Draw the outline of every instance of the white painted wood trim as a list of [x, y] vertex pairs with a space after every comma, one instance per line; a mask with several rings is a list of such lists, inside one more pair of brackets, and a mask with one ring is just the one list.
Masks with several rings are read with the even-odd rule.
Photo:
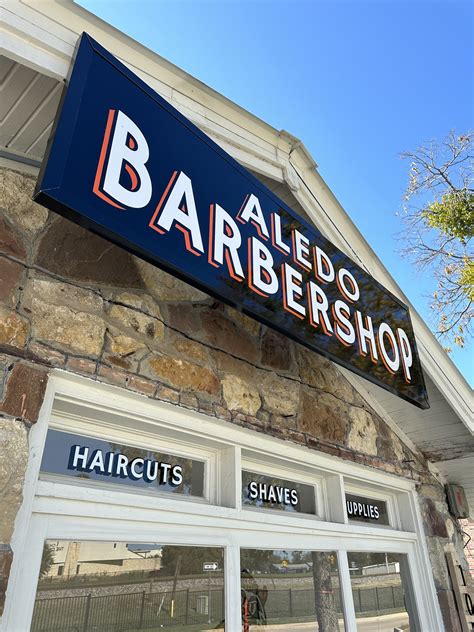
[[[17, 523], [13, 540], [15, 554], [2, 630], [9, 632], [27, 629], [31, 618], [43, 539], [105, 539], [132, 541], [156, 541], [159, 523], [159, 540], [164, 544], [224, 546], [227, 561], [228, 597], [225, 611], [230, 621], [240, 621], [239, 548], [296, 549], [337, 551], [339, 560], [347, 559], [344, 552], [352, 550], [402, 553], [409, 554], [420, 620], [428, 623], [430, 632], [442, 631], [442, 627], [420, 516], [416, 508], [416, 495], [411, 483], [369, 470], [259, 435], [268, 460], [271, 453], [278, 455], [278, 460], [293, 458], [300, 463], [311, 461], [334, 482], [335, 472], [341, 468], [361, 482], [364, 478], [370, 488], [375, 478], [389, 490], [411, 500], [416, 532], [327, 522], [301, 517], [297, 520], [290, 515], [272, 515], [271, 520], [265, 512], [241, 511], [237, 502], [227, 507], [187, 501], [183, 499], [145, 496], [131, 492], [108, 490], [37, 479], [42, 451], [54, 401], [78, 404], [82, 401], [85, 413], [95, 410], [99, 414], [122, 413], [161, 428], [171, 428], [196, 435], [199, 443], [207, 436], [214, 447], [221, 445], [221, 456], [233, 455], [232, 463], [238, 468], [241, 445], [249, 445], [249, 431], [176, 407], [157, 402], [127, 391], [61, 372], [55, 372], [50, 379], [39, 420], [32, 432], [25, 498]], [[229, 486], [227, 499], [241, 497], [236, 475]], [[344, 610], [349, 622], [353, 619], [350, 598]], [[214, 475], [222, 482], [224, 471], [221, 467]], [[340, 510], [341, 492], [333, 507]], [[219, 439], [216, 443], [216, 423], [220, 427]], [[342, 578], [348, 570], [342, 561]], [[332, 498], [328, 501], [330, 510], [334, 502]], [[343, 485], [339, 474], [339, 489]]]
[[343, 613], [346, 627], [345, 632], [357, 632], [357, 628], [355, 611], [350, 574], [347, 555], [342, 551], [338, 551], [337, 555], [338, 559], [339, 575], [340, 579], [341, 599], [343, 609]]

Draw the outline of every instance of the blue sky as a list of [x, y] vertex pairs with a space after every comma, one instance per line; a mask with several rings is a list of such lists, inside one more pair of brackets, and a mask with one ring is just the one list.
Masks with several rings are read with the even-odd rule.
[[[81, 0], [80, 4], [275, 127], [289, 131], [303, 141], [318, 164], [320, 172], [341, 203], [421, 315], [432, 324], [429, 295], [434, 289], [432, 277], [415, 272], [413, 265], [398, 253], [401, 245], [396, 236], [402, 227], [396, 212], [400, 211], [402, 195], [407, 180], [408, 164], [399, 158], [400, 153], [432, 139], [442, 139], [452, 128], [462, 133], [473, 127], [473, 32], [474, 10], [469, 2], [411, 0], [360, 2], [281, 0], [149, 0], [132, 1]], [[473, 344], [462, 350], [453, 349], [452, 358], [470, 383], [474, 382]]]

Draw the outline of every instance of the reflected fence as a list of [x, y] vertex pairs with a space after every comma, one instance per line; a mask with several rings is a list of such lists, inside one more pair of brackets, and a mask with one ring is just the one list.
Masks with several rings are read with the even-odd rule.
[[174, 599], [172, 592], [150, 593], [146, 591], [122, 594], [95, 596], [90, 594], [85, 596], [74, 596], [40, 599], [36, 601], [31, 628], [31, 632], [113, 632], [143, 630], [153, 628], [167, 628], [173, 626], [203, 625], [213, 621], [214, 627], [224, 619], [224, 588], [201, 591], [182, 590], [174, 592]]
[[[150, 593], [146, 591], [122, 594], [94, 596], [95, 595], [57, 597], [37, 599], [30, 632], [134, 632], [138, 630], [192, 627], [202, 625], [217, 629], [224, 618], [224, 588], [207, 591], [186, 589], [174, 592], [162, 592]], [[274, 619], [306, 619], [315, 617], [314, 592], [309, 589], [270, 590], [265, 605], [267, 621]], [[399, 586], [353, 588], [355, 610], [358, 616], [370, 616], [400, 612], [405, 609], [403, 589]], [[336, 590], [334, 604], [338, 614], [342, 612], [340, 593]]]

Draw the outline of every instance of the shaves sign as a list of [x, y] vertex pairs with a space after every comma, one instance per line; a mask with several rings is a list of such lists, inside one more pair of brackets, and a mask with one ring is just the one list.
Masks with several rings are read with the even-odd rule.
[[290, 488], [260, 482], [252, 481], [248, 485], [248, 499], [253, 500], [270, 503], [277, 503], [285, 505], [297, 506], [299, 502], [298, 490]]
[[37, 187], [36, 200], [215, 297], [422, 408], [429, 407], [408, 308], [290, 208], [216, 144], [89, 36], [83, 35], [51, 145]]

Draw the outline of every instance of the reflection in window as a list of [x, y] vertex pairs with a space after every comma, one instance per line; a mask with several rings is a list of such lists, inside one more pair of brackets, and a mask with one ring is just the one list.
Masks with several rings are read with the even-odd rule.
[[315, 499], [315, 490], [313, 486], [272, 477], [266, 475], [253, 473], [248, 471], [242, 471], [242, 503], [244, 507], [248, 506], [261, 508], [283, 510], [281, 511], [311, 514], [316, 514]]
[[405, 632], [417, 630], [417, 621], [407, 559], [405, 555], [388, 553], [376, 553], [354, 552], [348, 554], [348, 558], [354, 602], [357, 619], [357, 629], [361, 632], [391, 632], [395, 629], [400, 629]]
[[340, 593], [340, 587], [336, 552], [241, 549], [241, 582], [242, 628], [243, 632], [249, 632], [263, 626], [268, 630], [326, 632], [336, 632], [344, 630]]
[[144, 543], [50, 540], [45, 542], [41, 564], [31, 632], [132, 632], [149, 629], [154, 631], [164, 629], [199, 631], [224, 628], [224, 562], [223, 549], [215, 547], [170, 546], [153, 543]]

